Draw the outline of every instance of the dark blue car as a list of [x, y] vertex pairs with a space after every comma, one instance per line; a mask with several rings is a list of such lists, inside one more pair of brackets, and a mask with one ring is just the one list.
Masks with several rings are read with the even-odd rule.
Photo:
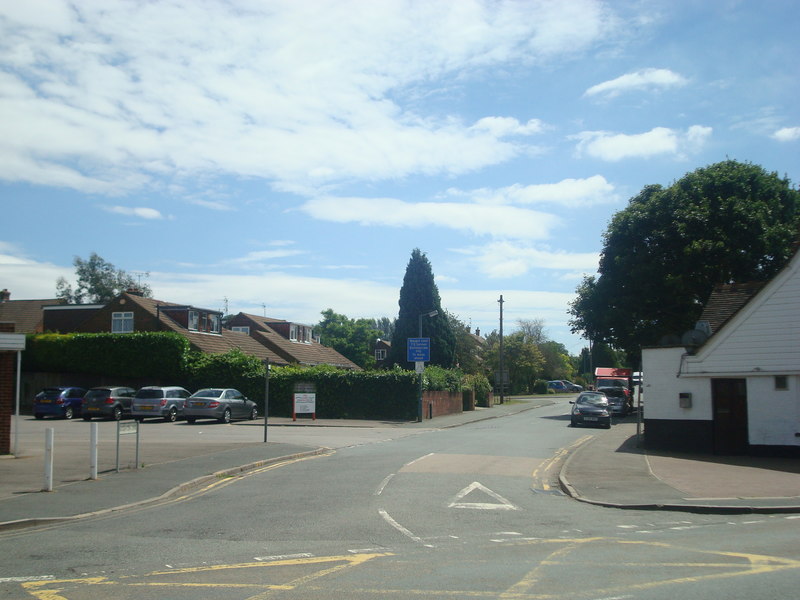
[[83, 396], [86, 392], [85, 388], [75, 387], [48, 387], [41, 390], [34, 398], [34, 415], [36, 419], [42, 419], [46, 416], [51, 416], [70, 419], [81, 414]]

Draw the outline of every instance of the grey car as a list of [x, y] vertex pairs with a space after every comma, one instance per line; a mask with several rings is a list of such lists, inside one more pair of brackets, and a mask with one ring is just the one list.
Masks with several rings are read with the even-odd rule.
[[190, 396], [190, 392], [183, 387], [175, 386], [147, 386], [138, 390], [133, 398], [131, 415], [140, 422], [147, 418], [161, 418], [169, 422], [173, 422], [183, 415], [185, 400]]
[[135, 392], [133, 388], [122, 386], [103, 386], [92, 388], [85, 393], [82, 403], [82, 416], [84, 420], [89, 421], [94, 417], [102, 417], [108, 419], [119, 420], [124, 416], [130, 416], [131, 402]]
[[256, 404], [248, 399], [238, 390], [229, 388], [209, 388], [199, 390], [190, 396], [184, 403], [184, 415], [188, 423], [193, 423], [198, 419], [215, 419], [222, 423], [228, 423], [233, 419], [255, 419], [258, 415], [258, 410]]

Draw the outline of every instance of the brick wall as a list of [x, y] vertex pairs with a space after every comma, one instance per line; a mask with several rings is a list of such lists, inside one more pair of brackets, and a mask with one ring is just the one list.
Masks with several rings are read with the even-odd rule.
[[450, 414], [458, 414], [463, 412], [463, 396], [461, 392], [456, 393], [440, 391], [427, 391], [423, 393], [423, 419], [427, 419]]
[[[11, 419], [14, 408], [14, 395], [16, 375], [17, 352], [0, 351], [0, 454], [9, 454], [11, 450]], [[14, 333], [15, 327], [13, 323], [0, 323], [0, 332], [7, 333]]]

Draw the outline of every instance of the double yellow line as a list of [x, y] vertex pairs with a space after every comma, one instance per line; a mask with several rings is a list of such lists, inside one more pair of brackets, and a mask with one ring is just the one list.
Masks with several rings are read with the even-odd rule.
[[553, 456], [545, 460], [533, 471], [532, 476], [534, 480], [532, 487], [547, 492], [551, 490], [549, 482], [552, 478], [550, 471], [559, 464], [562, 459], [575, 449], [594, 437], [591, 435], [587, 435], [580, 438], [568, 447], [557, 450]]

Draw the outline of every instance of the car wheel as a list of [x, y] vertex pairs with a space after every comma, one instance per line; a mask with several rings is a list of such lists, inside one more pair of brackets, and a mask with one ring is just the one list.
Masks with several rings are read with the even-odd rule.
[[64, 417], [65, 419], [69, 420], [73, 418], [74, 414], [72, 407], [67, 407], [65, 408]]
[[117, 421], [121, 420], [122, 416], [122, 409], [120, 406], [116, 406], [114, 409], [112, 417], [113, 420]]
[[196, 420], [195, 417], [187, 417], [186, 420], [188, 424], [194, 424]]
[[177, 419], [177, 413], [176, 408], [172, 407], [164, 418], [166, 422], [175, 422]]
[[44, 415], [40, 413], [35, 413], [35, 419], [40, 420], [42, 420], [44, 417]]
[[229, 408], [226, 408], [223, 413], [219, 420], [220, 423], [230, 423], [231, 419], [231, 412]]
[[256, 407], [253, 407], [249, 417], [250, 420], [254, 420], [256, 419], [258, 415], [258, 411]]

